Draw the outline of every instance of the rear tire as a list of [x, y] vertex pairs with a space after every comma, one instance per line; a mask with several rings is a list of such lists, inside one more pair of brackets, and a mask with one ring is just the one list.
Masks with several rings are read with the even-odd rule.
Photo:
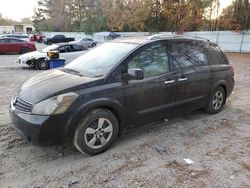
[[21, 50], [21, 54], [24, 54], [30, 52], [30, 49], [26, 47], [23, 47]]
[[212, 93], [210, 97], [208, 105], [204, 108], [204, 111], [210, 114], [215, 114], [221, 111], [223, 107], [224, 103], [225, 105], [226, 99], [225, 90], [221, 87], [219, 87], [215, 89]]
[[36, 64], [37, 65], [37, 69], [42, 70], [47, 70], [49, 68], [49, 64], [47, 60], [45, 59], [39, 59]]
[[92, 48], [96, 46], [96, 44], [94, 42], [92, 45]]
[[96, 155], [101, 153], [107, 150], [111, 145], [117, 137], [118, 133], [119, 127], [117, 119], [113, 113], [106, 109], [97, 109], [90, 112], [83, 116], [83, 117], [79, 122], [75, 129], [73, 140], [73, 144], [78, 151], [91, 155]]

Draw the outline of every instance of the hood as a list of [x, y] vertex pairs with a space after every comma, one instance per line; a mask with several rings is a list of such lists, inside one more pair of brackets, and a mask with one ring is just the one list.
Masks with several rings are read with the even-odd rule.
[[42, 52], [36, 51], [32, 51], [34, 52], [31, 52], [24, 54], [19, 57], [21, 59], [25, 58], [26, 59], [31, 59], [36, 58], [34, 59], [42, 57], [47, 57], [47, 54]]
[[63, 93], [75, 91], [80, 89], [87, 88], [95, 84], [95, 81], [100, 81], [103, 79], [97, 78], [91, 78], [83, 77], [76, 75], [64, 72], [58, 69], [56, 70], [46, 71], [36, 76], [31, 78], [24, 83], [18, 91], [18, 96], [22, 99], [30, 103], [35, 104], [50, 97], [58, 95]]

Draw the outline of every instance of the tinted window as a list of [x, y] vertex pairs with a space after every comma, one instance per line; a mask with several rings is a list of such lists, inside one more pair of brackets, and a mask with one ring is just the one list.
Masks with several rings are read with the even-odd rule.
[[188, 49], [184, 42], [177, 42], [179, 43], [175, 42], [177, 43], [172, 43], [168, 45], [168, 51], [172, 57], [173, 57], [175, 61], [176, 60], [181, 68], [185, 68], [194, 66], [194, 65], [189, 56], [187, 53], [188, 53]]
[[221, 51], [218, 47], [219, 46], [211, 45], [210, 45], [208, 49], [209, 54], [210, 64], [216, 65], [217, 64], [224, 64], [226, 63], [223, 55]]
[[8, 39], [1, 39], [0, 42], [1, 44], [5, 44], [10, 42], [10, 40]]
[[188, 57], [190, 57], [191, 61], [200, 66], [205, 65], [209, 64], [208, 63], [207, 55], [205, 49], [206, 48], [203, 48], [200, 44], [194, 43], [189, 43], [191, 44], [187, 44], [187, 48], [188, 48], [187, 52]]
[[72, 46], [68, 45], [64, 45], [66, 46], [62, 46], [58, 48], [59, 52], [61, 53], [72, 52]]
[[85, 48], [81, 46], [77, 45], [73, 45], [72, 48], [73, 46], [73, 51], [81, 51], [85, 50]]
[[24, 41], [16, 39], [10, 39], [10, 43], [19, 43], [24, 42]]
[[145, 77], [149, 77], [159, 75], [164, 73], [169, 72], [170, 68], [169, 67], [169, 60], [168, 56], [166, 52], [166, 48], [165, 46], [161, 44], [156, 44], [158, 45], [153, 45], [139, 52], [128, 64], [128, 68], [142, 68], [140, 69], [144, 70], [144, 75]]
[[28, 36], [17, 35], [13, 35], [10, 37], [21, 38], [28, 38]]
[[191, 42], [175, 42], [177, 43], [172, 43], [168, 45], [168, 50], [172, 57], [177, 61], [181, 68], [186, 68], [191, 67], [196, 65], [200, 66], [209, 64], [208, 63], [206, 52], [204, 48], [199, 44]]

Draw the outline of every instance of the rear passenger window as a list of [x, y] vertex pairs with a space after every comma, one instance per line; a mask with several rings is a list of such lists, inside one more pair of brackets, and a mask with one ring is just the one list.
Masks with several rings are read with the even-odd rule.
[[73, 47], [73, 51], [81, 51], [85, 49], [81, 46], [75, 45], [71, 46]]
[[12, 44], [16, 43], [20, 43], [25, 41], [14, 39], [10, 39], [10, 43], [14, 43]]
[[177, 61], [181, 68], [186, 68], [194, 66], [203, 66], [208, 64], [207, 54], [206, 54], [205, 50], [200, 44], [189, 42], [175, 42], [177, 43], [172, 43], [168, 45], [168, 50], [169, 52], [176, 61]]

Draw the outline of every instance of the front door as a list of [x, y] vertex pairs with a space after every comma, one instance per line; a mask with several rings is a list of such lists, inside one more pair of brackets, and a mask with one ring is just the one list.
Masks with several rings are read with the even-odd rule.
[[134, 80], [128, 81], [125, 87], [125, 102], [126, 108], [129, 114], [133, 121], [138, 121], [142, 122], [172, 115], [175, 101], [176, 81], [176, 73], [171, 70], [170, 60], [168, 56], [166, 51], [166, 47], [164, 43], [158, 42], [154, 42], [153, 44], [147, 45], [142, 47], [133, 54], [132, 54], [127, 63], [128, 69], [135, 68], [141, 68], [144, 72], [144, 80]]

